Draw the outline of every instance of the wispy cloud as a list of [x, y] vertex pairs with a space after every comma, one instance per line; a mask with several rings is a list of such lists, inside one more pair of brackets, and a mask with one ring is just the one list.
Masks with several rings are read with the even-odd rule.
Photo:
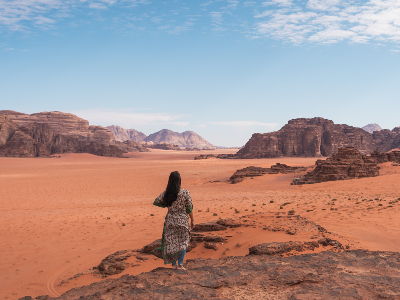
[[153, 124], [167, 125], [188, 126], [190, 122], [178, 121], [187, 115], [176, 114], [162, 113], [141, 113], [135, 112], [129, 109], [89, 109], [87, 110], [82, 110], [68, 111], [84, 119], [88, 120], [91, 125], [103, 125], [101, 126], [117, 125], [121, 126], [125, 128], [133, 128], [139, 125], [155, 125]]
[[65, 19], [70, 19], [69, 26], [91, 23], [90, 17], [97, 22], [110, 21], [113, 25], [96, 28], [111, 28], [118, 32], [133, 32], [151, 31], [157, 33], [179, 34], [188, 32], [197, 28], [203, 31], [208, 30], [218, 33], [230, 31], [239, 32], [250, 39], [264, 38], [279, 40], [297, 45], [306, 44], [330, 44], [340, 42], [383, 44], [400, 42], [400, 0], [357, 0], [353, 1], [335, 0], [267, 0], [245, 1], [234, 0], [194, 1], [187, 3], [180, 1], [116, 0], [0, 0], [0, 27], [4, 30], [30, 32], [37, 27], [41, 29], [57, 28], [57, 23]]
[[277, 123], [266, 123], [254, 121], [228, 121], [226, 122], [209, 122], [210, 124], [215, 125], [229, 126], [238, 127], [248, 127], [252, 126], [265, 127], [272, 129], [276, 128], [279, 124]]
[[283, 9], [279, 8], [258, 13], [256, 17], [260, 18], [264, 17], [268, 20], [258, 22], [256, 26], [258, 34], [262, 36], [291, 42], [295, 44], [310, 43], [318, 43], [323, 44], [336, 43], [345, 40], [355, 43], [366, 43], [372, 41], [400, 42], [400, 1], [396, 0], [372, 0], [363, 4], [359, 4], [338, 0], [308, 0], [305, 7], [293, 4], [290, 8]]

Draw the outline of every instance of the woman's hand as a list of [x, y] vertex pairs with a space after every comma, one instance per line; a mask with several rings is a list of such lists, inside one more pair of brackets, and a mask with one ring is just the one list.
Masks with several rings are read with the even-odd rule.
[[192, 231], [195, 225], [193, 220], [192, 219], [190, 227], [191, 229]]

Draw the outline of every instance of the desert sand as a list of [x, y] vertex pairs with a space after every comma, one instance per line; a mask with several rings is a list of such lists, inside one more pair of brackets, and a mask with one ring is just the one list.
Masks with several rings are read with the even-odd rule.
[[[64, 154], [57, 158], [0, 158], [0, 252], [0, 298], [17, 299], [26, 295], [34, 296], [43, 295], [57, 296], [70, 289], [101, 280], [89, 271], [108, 255], [120, 250], [138, 249], [161, 237], [163, 222], [167, 210], [152, 206], [153, 200], [165, 189], [170, 171], [179, 171], [182, 177], [182, 187], [189, 190], [192, 195], [196, 224], [224, 218], [237, 218], [249, 215], [248, 222], [257, 222], [269, 226], [278, 221], [271, 216], [277, 213], [286, 213], [291, 210], [325, 228], [352, 249], [362, 249], [400, 252], [400, 202], [393, 202], [400, 198], [400, 167], [393, 166], [389, 163], [381, 164], [381, 177], [358, 179], [299, 186], [289, 185], [296, 174], [266, 175], [252, 179], [248, 178], [237, 184], [230, 184], [226, 182], [236, 170], [249, 166], [269, 167], [277, 162], [295, 166], [313, 167], [316, 158], [284, 158], [241, 160], [222, 160], [218, 159], [192, 160], [196, 155], [203, 154], [236, 153], [236, 150], [220, 150], [196, 152], [153, 150], [148, 153], [130, 153], [128, 158], [100, 157], [88, 154]], [[293, 235], [250, 227], [231, 228], [225, 234], [232, 237], [216, 251], [200, 245], [186, 255], [186, 259], [198, 257], [218, 258], [228, 255], [247, 255], [249, 246], [269, 242], [309, 240], [311, 233], [303, 231]], [[144, 261], [131, 260], [128, 268], [113, 278], [126, 274], [138, 274], [164, 265], [162, 260], [152, 257]], [[80, 273], [85, 275], [71, 278]]]

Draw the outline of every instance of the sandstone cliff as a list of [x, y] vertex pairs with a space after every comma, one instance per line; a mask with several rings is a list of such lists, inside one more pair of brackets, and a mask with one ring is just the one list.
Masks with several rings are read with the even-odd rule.
[[147, 136], [145, 134], [134, 129], [125, 129], [119, 126], [113, 125], [109, 126], [107, 126], [107, 130], [108, 129], [114, 134], [116, 142], [117, 141], [123, 142], [128, 140], [136, 142], [141, 142], [145, 140]]
[[180, 147], [190, 148], [207, 149], [215, 149], [216, 147], [194, 132], [192, 131], [186, 131], [182, 133], [175, 132], [167, 129], [163, 129], [146, 137], [145, 142], [153, 142], [156, 144], [163, 143], [167, 143], [177, 145]]
[[25, 126], [30, 123], [34, 122], [38, 123], [47, 124], [51, 127], [54, 133], [57, 134], [74, 137], [82, 141], [99, 143], [108, 145], [114, 143], [115, 139], [111, 131], [101, 126], [89, 126], [89, 122], [75, 115], [56, 111], [50, 112], [43, 112], [32, 114], [26, 114], [8, 110], [1, 110], [0, 115], [6, 116], [15, 123], [20, 126]]
[[266, 134], [255, 133], [242, 149], [237, 152], [236, 158], [266, 158], [284, 156], [301, 156], [310, 157], [331, 156], [337, 153], [339, 148], [344, 147], [355, 147], [363, 154], [368, 154], [375, 150], [386, 152], [400, 146], [400, 127], [397, 127], [391, 131], [387, 130], [376, 131], [372, 134], [362, 129], [342, 124], [334, 124], [333, 121], [321, 118], [314, 118], [310, 119], [301, 118], [291, 120], [277, 132], [265, 133]]
[[13, 157], [48, 157], [53, 154], [70, 153], [88, 153], [103, 156], [111, 156], [122, 157], [123, 151], [119, 148], [113, 145], [106, 145], [94, 142], [83, 141], [73, 136], [65, 136], [54, 132], [50, 124], [42, 123], [28, 122], [23, 126], [19, 126], [4, 115], [0, 115], [0, 156]]
[[377, 124], [374, 123], [370, 124], [369, 124], [361, 128], [364, 130], [370, 133], [373, 133], [375, 131], [379, 131], [383, 129]]

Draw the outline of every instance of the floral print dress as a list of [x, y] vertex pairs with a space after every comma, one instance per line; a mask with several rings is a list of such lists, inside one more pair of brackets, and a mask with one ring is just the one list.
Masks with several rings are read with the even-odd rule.
[[[168, 212], [165, 218], [161, 247], [155, 249], [151, 251], [152, 254], [160, 258], [164, 259], [164, 264], [168, 264], [177, 261], [179, 257], [188, 246], [190, 238], [190, 230], [188, 214], [193, 211], [193, 206], [191, 197], [189, 191], [181, 189], [177, 196], [177, 200], [168, 208]], [[165, 191], [161, 195], [156, 198], [153, 205], [164, 208], [166, 207], [163, 202]]]

